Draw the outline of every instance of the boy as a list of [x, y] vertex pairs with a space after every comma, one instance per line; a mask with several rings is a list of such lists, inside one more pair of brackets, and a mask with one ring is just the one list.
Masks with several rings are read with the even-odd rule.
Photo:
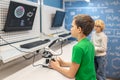
[[[72, 23], [71, 33], [72, 37], [75, 37], [78, 41], [79, 42], [75, 45], [74, 45], [72, 53], [72, 62], [65, 62], [61, 59], [60, 58], [50, 62], [50, 67], [66, 76], [66, 77], [73, 78], [75, 77], [75, 80], [96, 80], [96, 77], [94, 65], [94, 47], [93, 45], [86, 37], [90, 34], [94, 27], [94, 21], [90, 16], [82, 14], [78, 14], [80, 15], [76, 15], [73, 20]], [[61, 66], [68, 66], [69, 68], [70, 69], [66, 69]]]
[[96, 20], [95, 23], [95, 24], [94, 28], [95, 32], [93, 32], [92, 37], [92, 41], [95, 47], [95, 53], [96, 51], [95, 58], [95, 67], [97, 76], [97, 80], [106, 80], [106, 76], [105, 71], [106, 73], [105, 69], [106, 61], [106, 57], [107, 43], [107, 37], [105, 33], [103, 31], [105, 27], [104, 21], [99, 19], [100, 20]]

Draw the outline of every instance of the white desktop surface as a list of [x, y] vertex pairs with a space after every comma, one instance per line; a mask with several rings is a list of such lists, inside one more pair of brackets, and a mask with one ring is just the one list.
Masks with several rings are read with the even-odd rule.
[[[54, 37], [46, 36], [42, 34], [37, 38], [33, 39], [24, 41], [11, 44], [11, 45], [15, 47], [12, 47], [9, 45], [1, 46], [0, 49], [0, 59], [5, 63], [20, 57], [24, 55], [28, 54], [32, 52], [33, 53], [35, 51], [48, 46], [51, 42], [59, 38], [62, 38], [64, 40], [70, 37], [71, 37], [71, 35], [64, 37], [58, 37], [59, 34], [57, 34], [55, 38], [55, 35]], [[34, 47], [29, 49], [21, 48], [20, 45], [23, 44], [36, 41], [40, 40], [44, 40], [45, 39], [50, 39], [50, 42], [49, 42], [45, 44], [43, 44], [39, 46]], [[13, 48], [16, 47], [17, 49]], [[68, 33], [67, 30], [66, 33]], [[20, 49], [22, 51], [19, 51]], [[17, 50], [18, 48], [19, 50]], [[23, 52], [24, 51], [26, 52]]]
[[[31, 52], [33, 53], [35, 51], [48, 46], [52, 41], [55, 40], [56, 38], [52, 38], [52, 39], [50, 37], [41, 36], [41, 37], [35, 38], [36, 39], [26, 40], [26, 41], [22, 41], [23, 42], [13, 43], [13, 44], [11, 44], [12, 46], [14, 46], [14, 47], [11, 47], [10, 45], [5, 45], [5, 46], [2, 46], [0, 47], [0, 56], [2, 57], [1, 60], [3, 60], [4, 63], [8, 62], [22, 56], [31, 53]], [[42, 44], [43, 45], [37, 46], [29, 49], [22, 48], [20, 47], [21, 44], [30, 43], [30, 42], [38, 41], [38, 40], [50, 39], [51, 41], [45, 44]], [[13, 48], [16, 47], [17, 49]], [[25, 52], [22, 52], [22, 51], [25, 51]], [[19, 50], [16, 50], [19, 49]], [[21, 50], [21, 51], [18, 51]], [[24, 53], [27, 52], [27, 53]]]
[[[18, 71], [8, 76], [1, 80], [76, 80], [74, 79], [70, 79], [64, 76], [60, 73], [54, 70], [46, 68], [41, 67], [41, 66], [34, 67], [31, 65], [30, 65], [26, 67], [21, 69], [21, 70]], [[71, 60], [72, 50], [73, 45], [77, 42], [74, 42], [70, 43], [63, 47], [63, 53], [60, 57], [66, 61], [70, 61]], [[36, 64], [40, 64], [41, 60], [40, 60], [36, 62], [34, 63]], [[61, 51], [59, 50], [55, 51], [57, 52]]]

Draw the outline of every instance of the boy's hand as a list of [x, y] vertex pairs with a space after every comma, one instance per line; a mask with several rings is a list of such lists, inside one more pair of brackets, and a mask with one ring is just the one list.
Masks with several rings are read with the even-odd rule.
[[64, 65], [64, 61], [59, 57], [57, 59], [58, 63], [59, 61], [60, 66], [63, 66]]
[[50, 63], [49, 67], [55, 69], [56, 71], [59, 66], [60, 68], [60, 65], [58, 61], [56, 60], [52, 61], [54, 60], [51, 60]]

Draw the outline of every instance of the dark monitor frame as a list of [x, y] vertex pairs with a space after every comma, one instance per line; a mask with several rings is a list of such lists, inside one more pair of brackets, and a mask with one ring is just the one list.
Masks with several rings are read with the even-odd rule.
[[53, 16], [51, 28], [58, 28], [62, 27], [65, 16], [65, 12], [63, 11], [56, 10], [56, 12], [54, 16]]
[[[8, 32], [15, 31], [32, 30], [33, 25], [36, 12], [37, 8], [38, 7], [34, 6], [22, 3], [13, 1], [10, 1], [10, 5], [9, 6], [6, 20], [3, 31]], [[23, 6], [25, 8], [25, 12], [23, 16], [21, 18], [17, 18], [15, 15], [15, 11], [16, 7], [18, 7], [19, 6]], [[27, 13], [30, 12], [34, 13], [33, 14], [30, 18], [30, 16], [28, 18]], [[22, 27], [20, 22], [23, 20], [24, 24]], [[31, 19], [29, 20], [27, 20], [27, 18]], [[28, 9], [29, 8], [31, 9]], [[32, 10], [33, 9], [35, 10]]]

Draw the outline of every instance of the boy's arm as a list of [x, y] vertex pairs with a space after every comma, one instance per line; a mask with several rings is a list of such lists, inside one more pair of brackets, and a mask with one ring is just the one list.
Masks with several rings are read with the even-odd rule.
[[107, 49], [107, 37], [103, 37], [102, 39], [101, 46], [99, 47], [95, 47], [95, 50], [98, 52], [105, 52]]
[[71, 66], [71, 62], [67, 62], [63, 61], [59, 56], [57, 59], [58, 63], [59, 61], [60, 66], [65, 67], [70, 67]]
[[76, 74], [76, 72], [77, 72], [80, 65], [75, 63], [71, 63], [71, 65], [69, 69], [64, 68], [59, 65], [59, 61], [57, 64], [56, 60], [54, 63], [53, 61], [50, 63], [52, 68], [56, 70], [65, 76], [69, 78], [74, 78]]

